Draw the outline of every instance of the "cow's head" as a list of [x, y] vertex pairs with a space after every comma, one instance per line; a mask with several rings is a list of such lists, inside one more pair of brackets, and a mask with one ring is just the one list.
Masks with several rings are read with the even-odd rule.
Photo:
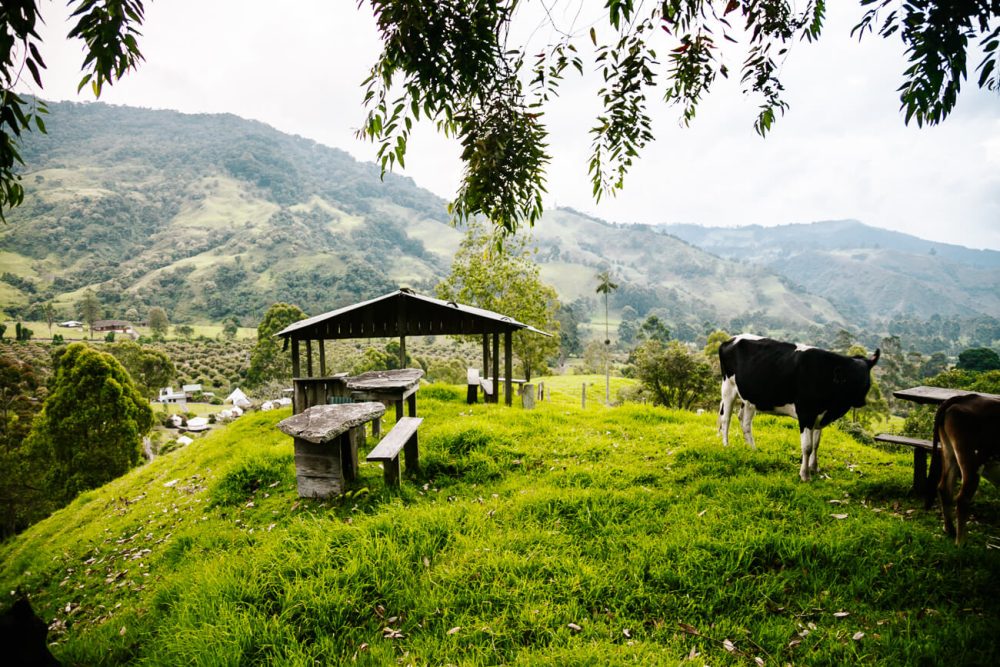
[[866, 406], [866, 397], [871, 385], [870, 371], [878, 361], [880, 357], [880, 349], [877, 348], [872, 356], [868, 357], [860, 356], [854, 356], [855, 363], [860, 362], [852, 373], [852, 377], [858, 378], [851, 383], [856, 383], [858, 393], [853, 396], [852, 407], [859, 408]]

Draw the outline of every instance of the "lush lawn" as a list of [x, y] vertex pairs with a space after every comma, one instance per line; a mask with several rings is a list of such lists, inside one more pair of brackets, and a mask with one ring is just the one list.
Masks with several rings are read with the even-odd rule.
[[290, 439], [273, 427], [288, 412], [251, 414], [94, 492], [0, 548], [0, 586], [29, 592], [40, 615], [56, 622], [53, 651], [66, 664], [421, 664], [676, 664], [691, 656], [691, 664], [999, 664], [995, 632], [1000, 605], [996, 592], [1000, 560], [1000, 493], [985, 484], [976, 499], [969, 544], [959, 550], [944, 538], [938, 515], [906, 495], [911, 479], [911, 452], [892, 453], [859, 445], [833, 428], [826, 431], [819, 458], [823, 476], [808, 485], [798, 481], [798, 433], [792, 420], [759, 415], [755, 423], [759, 450], [747, 450], [738, 436], [724, 449], [715, 434], [715, 417], [640, 406], [579, 405], [579, 385], [593, 381], [596, 396], [603, 397], [603, 377], [544, 378], [553, 398], [533, 411], [464, 402], [464, 387], [425, 386], [419, 393], [421, 472], [397, 490], [385, 489], [379, 467], [363, 463], [360, 482], [348, 497], [324, 502], [297, 499]]

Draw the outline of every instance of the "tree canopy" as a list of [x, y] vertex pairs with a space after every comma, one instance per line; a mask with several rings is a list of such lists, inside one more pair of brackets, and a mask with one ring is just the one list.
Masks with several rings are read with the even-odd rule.
[[[496, 247], [494, 238], [484, 225], [473, 222], [469, 226], [460, 248], [453, 261], [451, 275], [437, 286], [436, 293], [439, 298], [466, 303], [509, 316], [547, 332], [555, 333], [559, 327], [557, 316], [559, 304], [555, 290], [541, 281], [538, 266], [533, 260], [525, 237], [504, 239], [500, 248]], [[546, 361], [559, 353], [559, 336], [547, 337], [528, 331], [516, 331], [512, 337], [513, 354], [520, 364], [525, 378], [529, 380], [546, 367]]]
[[34, 457], [46, 461], [45, 488], [48, 496], [60, 506], [80, 492], [99, 486], [124, 473], [138, 462], [142, 436], [149, 432], [153, 423], [152, 411], [147, 400], [134, 385], [128, 373], [114, 356], [90, 347], [84, 343], [74, 343], [53, 353], [53, 377], [51, 391], [34, 423], [26, 445]]
[[[365, 83], [367, 116], [359, 134], [377, 143], [382, 171], [404, 164], [408, 139], [415, 123], [426, 118], [462, 143], [463, 180], [449, 210], [461, 220], [481, 213], [506, 232], [514, 232], [522, 223], [533, 224], [541, 214], [547, 164], [545, 110], [567, 74], [591, 68], [584, 56], [588, 51], [604, 85], [597, 91], [602, 107], [591, 129], [590, 177], [595, 198], [621, 190], [630, 167], [653, 137], [648, 100], [658, 89], [665, 104], [676, 106], [685, 125], [693, 121], [699, 104], [719, 77], [729, 77], [730, 60], [742, 58], [738, 68], [743, 91], [760, 100], [754, 128], [763, 136], [787, 109], [779, 70], [793, 41], [819, 39], [826, 11], [826, 0], [808, 0], [800, 10], [787, 0], [665, 0], [648, 4], [631, 0], [605, 0], [606, 17], [584, 27], [556, 25], [549, 8], [544, 8], [558, 39], [541, 47], [511, 40], [511, 24], [519, 9], [529, 3], [512, 0], [473, 3], [468, 0], [370, 0], [384, 45]], [[979, 87], [997, 90], [1000, 3], [982, 0], [858, 0], [866, 12], [852, 33], [860, 38], [876, 31], [884, 38], [898, 37], [905, 46], [908, 62], [899, 91], [905, 122], [939, 124], [952, 110], [968, 73], [970, 42], [978, 42], [983, 55], [976, 69]]]
[[252, 386], [259, 386], [272, 380], [291, 378], [292, 370], [290, 355], [282, 351], [274, 337], [276, 333], [292, 323], [308, 317], [298, 306], [280, 302], [272, 305], [265, 314], [257, 329], [257, 342], [251, 353], [250, 363], [247, 374], [247, 382]]

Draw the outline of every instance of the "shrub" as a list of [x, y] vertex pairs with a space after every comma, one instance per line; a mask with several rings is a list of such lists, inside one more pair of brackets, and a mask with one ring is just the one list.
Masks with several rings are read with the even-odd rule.
[[282, 456], [270, 457], [259, 456], [248, 459], [226, 473], [212, 491], [212, 498], [214, 503], [220, 505], [236, 505], [245, 502], [258, 489], [281, 480], [285, 476], [288, 465], [292, 458], [290, 454]]

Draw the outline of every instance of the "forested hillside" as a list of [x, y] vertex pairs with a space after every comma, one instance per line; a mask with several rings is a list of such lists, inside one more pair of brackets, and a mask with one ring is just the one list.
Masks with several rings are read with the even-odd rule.
[[361, 164], [343, 152], [230, 115], [195, 116], [93, 104], [51, 104], [47, 135], [34, 133], [27, 138], [23, 152], [27, 167], [25, 205], [11, 214], [9, 226], [0, 233], [0, 253], [6, 275], [0, 300], [10, 306], [24, 306], [51, 297], [68, 317], [83, 288], [93, 288], [111, 316], [134, 306], [141, 312], [154, 305], [165, 307], [175, 320], [258, 314], [279, 297], [318, 310], [334, 299], [354, 299], [390, 289], [400, 282], [419, 282], [447, 268], [405, 232], [419, 219], [445, 220], [442, 202], [407, 179], [391, 175], [381, 182], [373, 165]]
[[[81, 319], [79, 304], [88, 289], [95, 293], [107, 318], [145, 317], [151, 307], [165, 308], [171, 322], [216, 322], [233, 317], [254, 327], [267, 307], [278, 300], [296, 304], [308, 313], [323, 312], [406, 285], [429, 292], [447, 273], [464, 231], [449, 226], [445, 201], [392, 173], [381, 181], [375, 164], [359, 162], [346, 153], [230, 115], [196, 115], [94, 104], [54, 103], [47, 119], [48, 134], [32, 133], [24, 141], [26, 201], [0, 230], [0, 304], [8, 317], [41, 321], [49, 303], [57, 319]], [[877, 336], [885, 332], [949, 340], [940, 318], [957, 323], [962, 341], [989, 345], [1000, 336], [999, 254], [937, 244], [851, 222], [724, 230], [684, 226], [659, 227], [613, 224], [566, 209], [549, 210], [531, 233], [544, 279], [586, 320], [596, 317], [595, 274], [607, 269], [619, 286], [609, 301], [614, 318], [659, 316], [678, 337], [691, 340], [715, 327], [762, 332], [820, 342], [844, 328]]]
[[976, 250], [950, 244], [932, 242], [905, 234], [872, 227], [852, 220], [765, 227], [755, 225], [733, 228], [717, 228], [694, 225], [665, 225], [663, 230], [723, 258], [743, 260], [778, 273], [812, 293], [828, 298], [846, 318], [854, 322], [884, 323], [907, 318], [929, 319], [935, 315], [954, 318], [1000, 317], [1000, 251]]

